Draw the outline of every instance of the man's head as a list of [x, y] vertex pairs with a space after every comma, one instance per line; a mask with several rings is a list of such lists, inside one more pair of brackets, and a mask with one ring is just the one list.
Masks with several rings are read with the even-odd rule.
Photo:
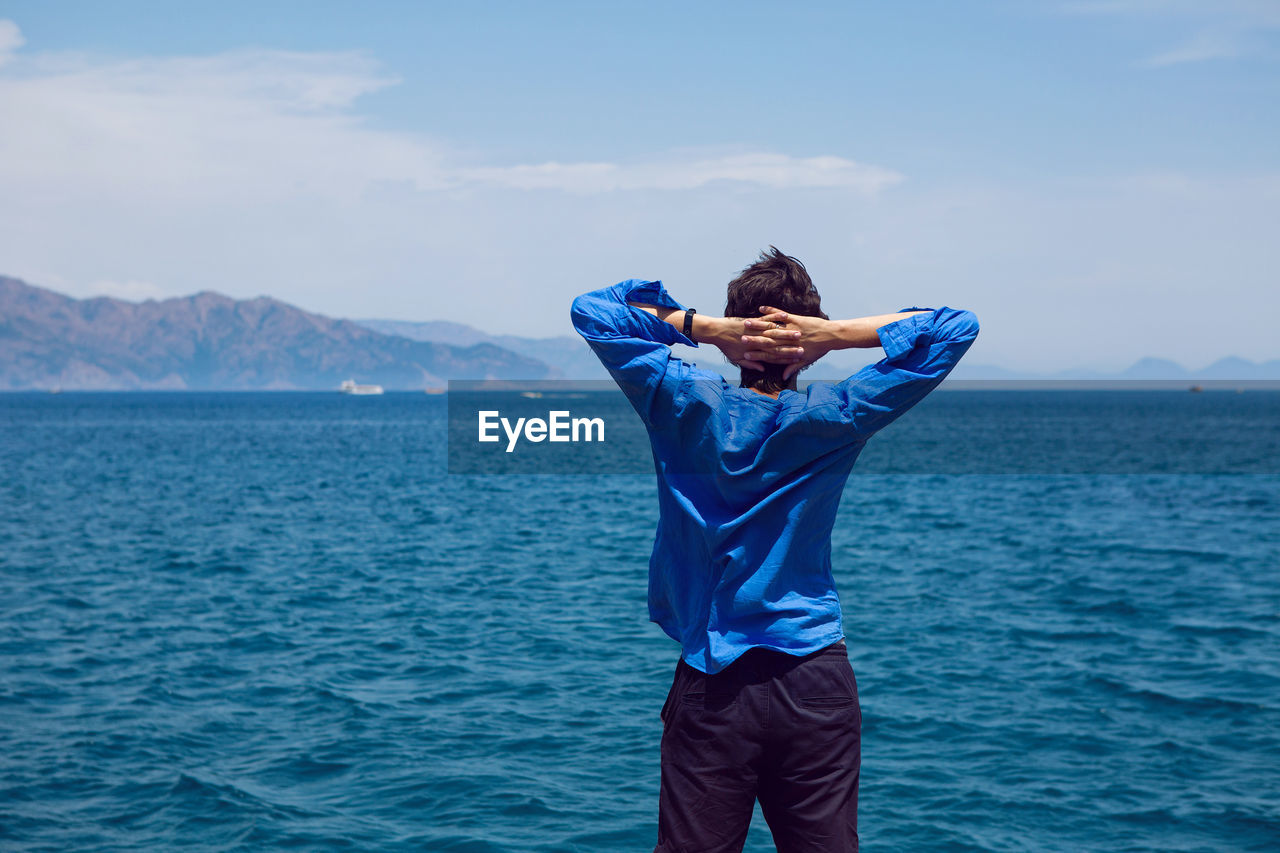
[[[789, 313], [827, 318], [821, 309], [821, 299], [802, 263], [771, 246], [756, 262], [746, 268], [728, 284], [725, 317], [760, 317], [759, 306], [765, 306], [780, 309]], [[764, 372], [742, 367], [741, 372], [741, 385], [771, 393], [795, 386], [795, 379], [784, 380], [783, 375], [786, 365], [766, 364]]]

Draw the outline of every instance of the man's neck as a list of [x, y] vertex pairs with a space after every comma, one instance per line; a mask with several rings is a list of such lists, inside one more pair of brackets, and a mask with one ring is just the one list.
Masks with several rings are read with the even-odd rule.
[[[780, 396], [780, 391], [771, 391], [765, 390], [752, 386], [742, 386], [757, 393], [771, 398], [776, 399]], [[788, 390], [793, 391], [797, 390], [796, 383], [792, 380], [784, 390]]]

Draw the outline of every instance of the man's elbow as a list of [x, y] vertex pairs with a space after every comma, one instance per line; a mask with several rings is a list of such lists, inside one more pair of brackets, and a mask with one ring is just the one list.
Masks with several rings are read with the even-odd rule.
[[573, 328], [580, 334], [585, 334], [590, 325], [592, 314], [589, 309], [590, 294], [585, 294], [575, 297], [571, 304], [570, 317]]
[[976, 338], [980, 330], [980, 325], [976, 314], [972, 311], [961, 309], [952, 309], [953, 314], [946, 319], [946, 324], [947, 337], [953, 340], [972, 340]]
[[603, 339], [617, 336], [611, 313], [611, 307], [607, 301], [601, 299], [600, 292], [596, 291], [577, 296], [571, 304], [570, 317], [573, 327], [578, 334], [589, 341]]

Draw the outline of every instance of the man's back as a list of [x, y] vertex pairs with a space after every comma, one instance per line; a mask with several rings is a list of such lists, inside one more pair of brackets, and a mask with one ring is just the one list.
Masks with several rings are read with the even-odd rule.
[[840, 383], [813, 383], [804, 392], [782, 391], [774, 398], [750, 389], [730, 387], [721, 377], [671, 356], [669, 343], [695, 344], [668, 324], [628, 305], [636, 302], [680, 308], [657, 282], [631, 280], [577, 298], [572, 309], [574, 322], [628, 396], [648, 428], [655, 460], [661, 516], [650, 564], [649, 617], [682, 645], [683, 659], [702, 672], [717, 673], [750, 648], [763, 647], [796, 655], [809, 654], [843, 637], [840, 606], [831, 571], [830, 536], [844, 484], [866, 440], [925, 396], [951, 369], [978, 333], [972, 313], [945, 308], [924, 311], [878, 330], [887, 357]]

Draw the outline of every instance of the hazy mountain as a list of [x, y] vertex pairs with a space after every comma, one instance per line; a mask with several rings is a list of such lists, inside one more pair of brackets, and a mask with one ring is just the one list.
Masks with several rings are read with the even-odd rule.
[[1280, 360], [1272, 360], [1261, 363], [1256, 363], [1237, 357], [1231, 356], [1220, 359], [1196, 374], [1198, 377], [1209, 379], [1275, 379], [1280, 378]]
[[335, 389], [344, 378], [405, 390], [440, 385], [450, 378], [544, 378], [552, 374], [545, 363], [486, 342], [461, 345], [426, 342], [380, 333], [353, 322], [310, 313], [268, 297], [240, 301], [209, 291], [186, 297], [136, 303], [105, 297], [79, 300], [0, 275], [0, 389], [49, 388], [86, 389]]
[[1126, 369], [1119, 371], [1103, 371], [1081, 368], [1045, 373], [1023, 372], [990, 365], [960, 363], [952, 374], [953, 378], [969, 380], [1123, 380], [1146, 381], [1251, 380], [1280, 380], [1280, 359], [1257, 363], [1233, 356], [1221, 359], [1204, 368], [1190, 369], [1170, 360], [1151, 357], [1142, 358]]
[[1189, 374], [1186, 368], [1170, 360], [1151, 357], [1144, 357], [1119, 374], [1117, 378], [1128, 379], [1143, 379], [1175, 380], [1188, 378]]
[[447, 321], [428, 321], [420, 322], [379, 319], [365, 319], [353, 321], [370, 329], [386, 334], [398, 335], [414, 340], [464, 346], [485, 343], [506, 349], [540, 361], [550, 366], [559, 378], [572, 379], [609, 379], [608, 374], [583, 339], [575, 335], [546, 338], [530, 338], [508, 335], [491, 335], [464, 324]]

